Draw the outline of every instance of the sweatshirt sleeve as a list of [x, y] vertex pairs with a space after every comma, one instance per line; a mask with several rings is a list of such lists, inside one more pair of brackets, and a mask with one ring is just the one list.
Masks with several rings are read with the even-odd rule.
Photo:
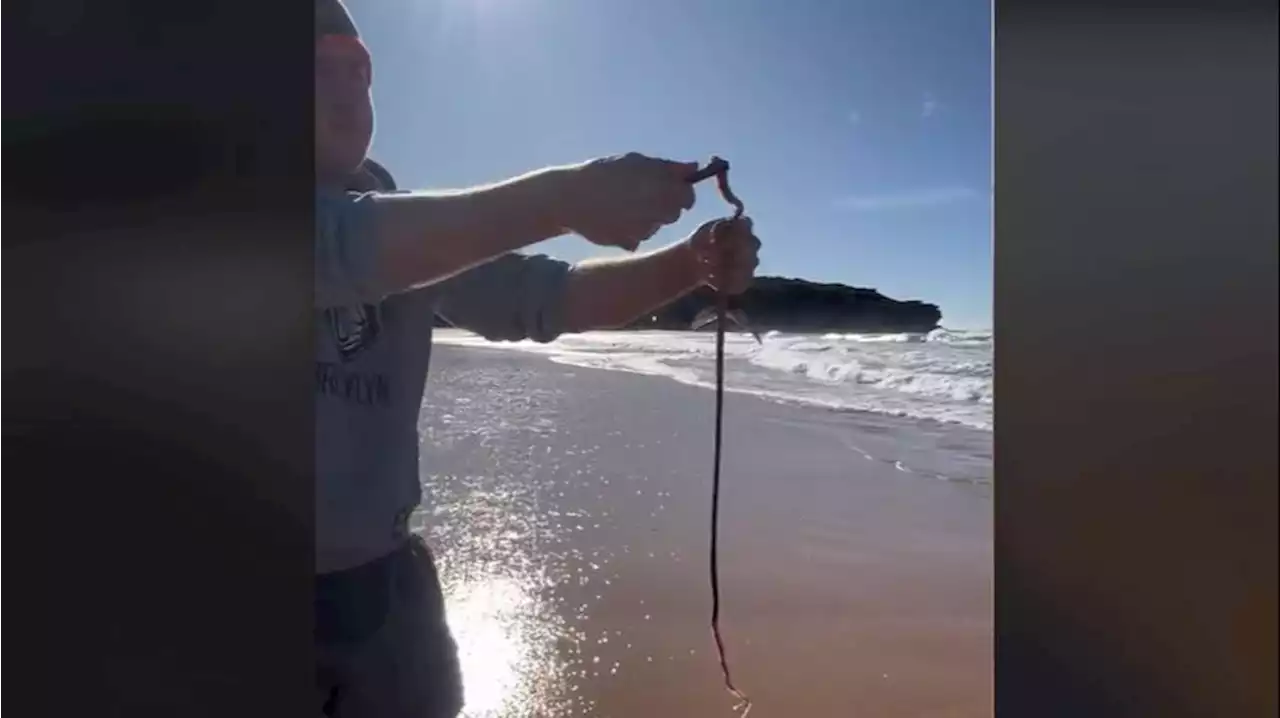
[[379, 303], [385, 296], [385, 288], [379, 280], [377, 269], [377, 237], [373, 209], [374, 193], [319, 191], [316, 198], [316, 213], [314, 258], [315, 308]]
[[516, 341], [526, 339], [549, 343], [565, 331], [565, 300], [571, 265], [544, 255], [529, 255], [509, 253], [454, 277], [442, 284], [437, 310], [448, 322], [460, 328], [472, 331], [490, 340]]

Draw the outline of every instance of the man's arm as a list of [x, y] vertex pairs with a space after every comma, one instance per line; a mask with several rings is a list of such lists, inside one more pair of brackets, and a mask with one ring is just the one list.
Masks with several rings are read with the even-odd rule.
[[687, 240], [645, 255], [583, 261], [575, 265], [543, 256], [512, 253], [458, 275], [440, 285], [438, 312], [452, 324], [498, 342], [528, 339], [546, 343], [567, 332], [617, 328], [691, 291], [699, 284], [693, 252]]
[[370, 193], [320, 192], [317, 197], [316, 306], [374, 303], [389, 295], [441, 281], [512, 250], [563, 234], [565, 223], [559, 213], [564, 169], [553, 167], [495, 185], [459, 192], [439, 193]]
[[749, 287], [759, 261], [760, 239], [755, 236], [752, 221], [745, 217], [728, 221], [716, 220], [705, 222], [682, 241], [649, 254], [618, 259], [588, 260], [575, 266], [566, 287], [564, 321], [569, 331], [620, 328], [706, 284], [732, 295], [742, 294]]
[[565, 331], [565, 296], [572, 267], [568, 263], [541, 255], [510, 253], [454, 277], [438, 285], [437, 312], [453, 325], [476, 333], [492, 341], [516, 341], [527, 339], [543, 342], [550, 342]]
[[630, 154], [542, 170], [498, 184], [462, 192], [434, 193], [358, 194], [320, 190], [317, 196], [317, 233], [315, 271], [317, 307], [377, 302], [389, 295], [439, 282], [519, 248], [571, 231], [598, 245], [634, 249], [662, 226], [675, 222], [695, 198], [686, 177], [697, 165]]
[[618, 258], [584, 260], [574, 266], [565, 290], [565, 323], [568, 332], [620, 328], [692, 291], [703, 282], [690, 241], [686, 240], [643, 255]]
[[721, 220], [707, 221], [681, 242], [643, 255], [611, 259], [587, 260], [574, 265], [542, 256], [528, 257], [514, 253], [464, 273], [446, 283], [440, 299], [439, 312], [454, 325], [496, 340], [532, 339], [546, 343], [565, 332], [620, 328], [706, 283], [735, 296], [748, 288], [757, 266], [760, 242], [748, 217], [721, 224]]

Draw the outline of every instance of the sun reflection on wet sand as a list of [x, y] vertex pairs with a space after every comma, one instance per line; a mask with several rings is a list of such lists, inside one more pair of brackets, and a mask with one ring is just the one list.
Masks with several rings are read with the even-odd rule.
[[[705, 396], [680, 387], [594, 374], [562, 375], [562, 370], [477, 352], [439, 360], [435, 392], [423, 417], [432, 454], [422, 473], [424, 501], [411, 526], [431, 544], [461, 658], [467, 718], [516, 718], [578, 716], [732, 715], [707, 625]], [[735, 481], [725, 525], [722, 561], [726, 638], [736, 678], [764, 715], [972, 716], [990, 716], [990, 501], [964, 486], [917, 480], [887, 465], [863, 461], [838, 439], [837, 432], [855, 432], [860, 446], [875, 436], [841, 417], [744, 400], [736, 413], [752, 423], [750, 436], [739, 434], [727, 468]]]
[[518, 715], [518, 706], [530, 704], [532, 696], [538, 692], [538, 672], [534, 670], [544, 637], [539, 637], [536, 623], [537, 603], [516, 580], [504, 577], [490, 577], [482, 580], [445, 586], [446, 603], [450, 623], [458, 644], [466, 702], [465, 715], [473, 717]]
[[554, 466], [543, 464], [518, 472], [520, 476], [475, 474], [429, 475], [428, 482], [436, 491], [430, 507], [414, 514], [413, 529], [425, 536], [435, 551], [450, 627], [458, 644], [465, 699], [463, 715], [469, 718], [515, 718], [581, 715], [592, 703], [576, 682], [575, 664], [580, 660], [581, 622], [587, 616], [591, 599], [580, 594], [581, 548], [571, 544], [577, 523], [583, 520], [581, 511], [564, 512], [541, 496], [555, 486]]
[[554, 607], [554, 590], [537, 570], [514, 551], [503, 555], [504, 561], [467, 560], [465, 551], [441, 562], [440, 573], [449, 623], [458, 646], [465, 700], [462, 716], [469, 718], [523, 718], [574, 714], [574, 701], [562, 678], [568, 674], [563, 642], [574, 634]]

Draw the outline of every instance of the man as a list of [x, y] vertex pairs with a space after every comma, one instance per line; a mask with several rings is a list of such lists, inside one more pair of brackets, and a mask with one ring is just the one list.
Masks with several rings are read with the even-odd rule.
[[441, 591], [427, 545], [408, 531], [408, 517], [420, 502], [417, 420], [427, 370], [435, 314], [491, 339], [550, 341], [563, 332], [618, 327], [706, 283], [739, 293], [751, 280], [759, 244], [747, 219], [729, 224], [714, 247], [710, 222], [670, 247], [621, 259], [570, 264], [515, 250], [571, 231], [598, 245], [632, 250], [693, 205], [694, 193], [686, 179], [698, 166], [632, 154], [542, 170], [489, 186], [447, 193], [397, 193], [389, 172], [365, 158], [373, 132], [371, 59], [340, 0], [317, 0], [316, 109], [317, 231], [315, 277], [317, 376], [316, 630], [320, 700], [328, 716], [455, 716], [462, 703], [456, 648], [445, 622]]

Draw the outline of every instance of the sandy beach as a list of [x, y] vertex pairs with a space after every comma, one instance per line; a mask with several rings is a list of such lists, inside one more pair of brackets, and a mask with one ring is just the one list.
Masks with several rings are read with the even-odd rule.
[[[454, 630], [461, 647], [468, 716], [732, 716], [733, 698], [725, 692], [709, 629], [708, 554], [713, 393], [661, 378], [556, 364], [539, 356], [493, 350], [438, 346], [420, 423], [424, 504], [414, 523], [437, 552]], [[782, 404], [747, 395], [728, 395], [726, 411], [721, 547], [722, 627], [736, 682], [754, 701], [752, 716], [968, 717], [992, 715], [992, 552], [989, 432], [914, 419]]]

